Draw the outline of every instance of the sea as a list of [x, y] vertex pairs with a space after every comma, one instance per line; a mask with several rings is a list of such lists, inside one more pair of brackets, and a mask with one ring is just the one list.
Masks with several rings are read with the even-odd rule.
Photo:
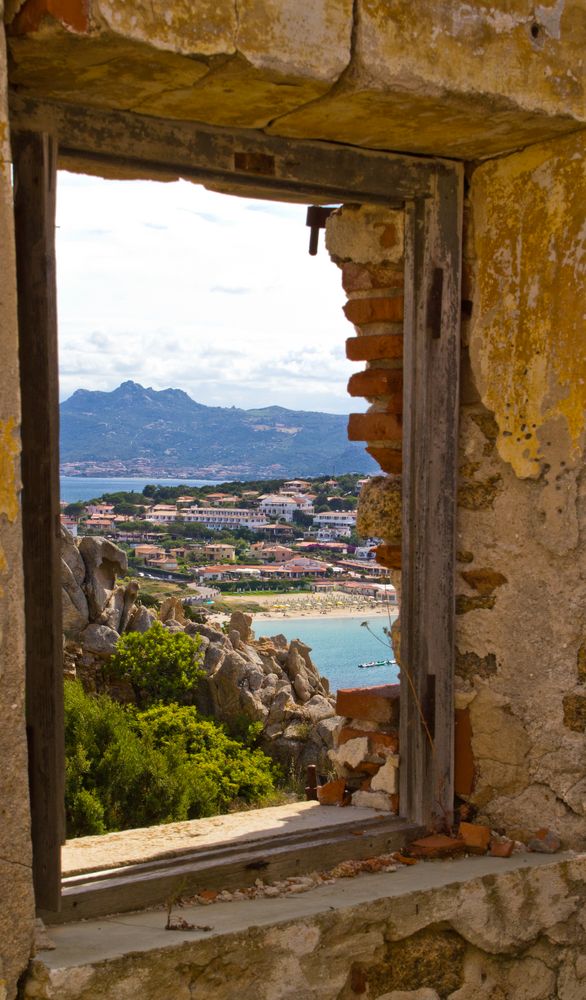
[[[253, 622], [255, 636], [283, 634], [289, 641], [297, 638], [311, 647], [311, 657], [321, 675], [327, 677], [332, 692], [345, 688], [394, 683], [398, 682], [398, 667], [396, 663], [361, 669], [359, 663], [370, 662], [394, 658], [388, 639], [383, 630], [389, 627], [389, 618], [385, 615], [370, 616], [365, 612], [364, 618], [303, 618], [267, 619], [256, 618]], [[368, 621], [368, 628], [361, 625], [362, 621]]]
[[94, 477], [60, 476], [60, 499], [68, 503], [84, 501], [99, 497], [106, 493], [137, 491], [141, 492], [145, 485], [152, 484], [166, 486], [177, 486], [182, 485], [199, 487], [209, 485], [216, 485], [219, 481], [215, 480], [160, 478], [100, 478]]

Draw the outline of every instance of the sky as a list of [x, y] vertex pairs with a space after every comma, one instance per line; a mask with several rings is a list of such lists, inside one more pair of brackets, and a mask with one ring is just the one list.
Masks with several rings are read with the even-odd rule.
[[189, 182], [114, 181], [60, 172], [57, 205], [57, 266], [61, 400], [80, 388], [109, 391], [129, 379], [155, 389], [180, 388], [203, 404], [250, 408], [277, 404], [294, 409], [347, 413], [357, 406], [346, 394], [347, 379], [355, 368], [344, 357], [344, 342], [353, 330], [341, 311], [345, 300], [341, 285], [341, 273], [326, 253], [322, 231], [317, 258], [308, 255], [309, 231], [305, 224], [306, 206], [239, 198], [212, 192]]

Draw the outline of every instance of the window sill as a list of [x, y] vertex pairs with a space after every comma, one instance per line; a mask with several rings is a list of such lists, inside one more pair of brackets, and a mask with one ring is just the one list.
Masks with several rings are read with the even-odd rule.
[[173, 895], [191, 896], [204, 889], [237, 889], [249, 886], [260, 876], [266, 883], [317, 870], [326, 870], [342, 860], [365, 858], [400, 849], [421, 830], [399, 817], [369, 809], [324, 807], [312, 802], [298, 802], [282, 806], [192, 821], [68, 841], [63, 849], [62, 907], [59, 913], [40, 912], [47, 925], [138, 910], [159, 905]]

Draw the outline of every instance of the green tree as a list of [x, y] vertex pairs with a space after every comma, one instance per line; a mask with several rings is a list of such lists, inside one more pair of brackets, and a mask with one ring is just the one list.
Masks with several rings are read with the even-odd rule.
[[109, 661], [109, 669], [113, 676], [129, 679], [139, 706], [144, 707], [160, 701], [177, 701], [185, 704], [192, 702], [199, 681], [204, 675], [201, 667], [200, 636], [192, 637], [183, 633], [171, 633], [159, 622], [155, 621], [145, 633], [131, 632], [124, 634], [118, 641], [115, 652]]

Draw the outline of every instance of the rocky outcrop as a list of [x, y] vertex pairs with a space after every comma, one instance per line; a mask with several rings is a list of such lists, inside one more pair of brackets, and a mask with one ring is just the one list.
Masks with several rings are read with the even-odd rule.
[[326, 753], [334, 746], [334, 734], [339, 723], [326, 679], [321, 677], [310, 657], [310, 648], [298, 639], [289, 643], [283, 635], [255, 639], [251, 616], [238, 612], [233, 613], [225, 633], [219, 624], [189, 622], [180, 598], [174, 596], [165, 599], [158, 614], [139, 603], [139, 587], [136, 579], [123, 586], [116, 586], [116, 577], [127, 571], [126, 554], [109, 540], [88, 536], [76, 541], [64, 528], [62, 532], [62, 568], [65, 645], [65, 669], [68, 676], [79, 677], [88, 691], [106, 691], [119, 700], [133, 700], [132, 689], [124, 682], [111, 680], [105, 667], [122, 633], [131, 631], [146, 632], [157, 617], [169, 632], [199, 635], [205, 675], [196, 697], [198, 710], [237, 731], [248, 723], [262, 722], [261, 744], [264, 750], [288, 769], [299, 771], [311, 762], [323, 771], [331, 769]]
[[298, 640], [288, 643], [284, 636], [262, 637], [256, 640], [252, 632], [252, 617], [236, 611], [231, 617], [226, 634], [216, 626], [189, 623], [185, 630], [190, 634], [200, 634], [204, 647], [204, 668], [206, 676], [198, 697], [198, 706], [203, 713], [210, 714], [231, 726], [243, 721], [263, 723], [261, 742], [264, 750], [285, 766], [300, 769], [311, 763], [324, 770], [328, 768], [327, 752], [333, 745], [333, 737], [339, 723], [326, 679], [321, 677], [310, 656], [310, 648]]

